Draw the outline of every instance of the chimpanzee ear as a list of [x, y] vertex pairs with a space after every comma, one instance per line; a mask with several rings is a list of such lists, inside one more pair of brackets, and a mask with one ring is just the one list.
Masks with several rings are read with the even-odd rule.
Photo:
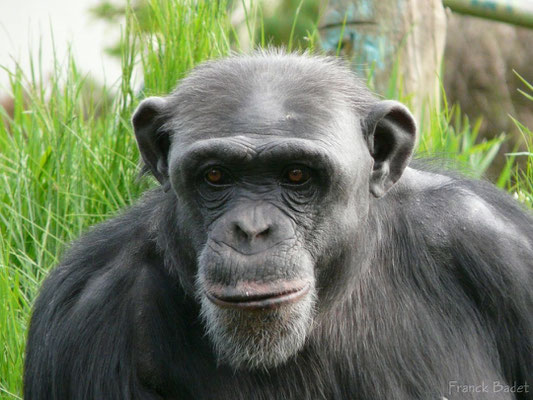
[[149, 97], [141, 102], [134, 113], [132, 118], [132, 122], [139, 149], [143, 160], [156, 179], [165, 187], [168, 183], [168, 155], [170, 144], [170, 138], [167, 132], [163, 132], [159, 129], [164, 121], [164, 117], [167, 106], [167, 102], [164, 98], [158, 97]]
[[374, 164], [370, 179], [370, 192], [378, 198], [383, 196], [401, 176], [412, 156], [416, 140], [417, 129], [415, 119], [407, 108], [399, 102], [387, 100], [378, 102], [370, 111], [363, 125], [369, 149], [374, 160]]

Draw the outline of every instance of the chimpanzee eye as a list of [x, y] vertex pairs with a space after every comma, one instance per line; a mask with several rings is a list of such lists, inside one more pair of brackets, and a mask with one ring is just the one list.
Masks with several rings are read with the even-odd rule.
[[231, 176], [221, 168], [217, 167], [209, 167], [205, 173], [205, 179], [209, 184], [216, 185], [226, 185], [231, 183]]
[[306, 183], [310, 179], [311, 175], [311, 171], [307, 167], [301, 166], [291, 166], [285, 170], [284, 175], [284, 183], [295, 185], [300, 185]]

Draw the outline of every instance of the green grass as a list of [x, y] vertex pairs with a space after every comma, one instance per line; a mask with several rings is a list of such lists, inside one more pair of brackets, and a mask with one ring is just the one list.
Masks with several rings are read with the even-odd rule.
[[[515, 158], [522, 158], [524, 167], [514, 166], [511, 178], [500, 184], [505, 187], [513, 194], [516, 199], [533, 208], [533, 128], [527, 127], [513, 118], [524, 139], [526, 146], [526, 151], [509, 154], [508, 156]], [[523, 83], [525, 88], [519, 91], [528, 99], [533, 102], [533, 85], [525, 81], [521, 76], [517, 74]]]
[[[147, 20], [143, 20], [151, 29], [140, 29], [135, 13], [127, 12], [127, 24], [121, 41], [122, 81], [114, 87], [97, 88], [88, 77], [81, 73], [73, 59], [57, 60], [52, 75], [46, 77], [37, 59], [33, 64], [34, 69], [26, 76], [18, 68], [9, 72], [11, 93], [15, 99], [15, 112], [12, 119], [0, 110], [0, 399], [16, 399], [21, 397], [24, 342], [31, 306], [42, 280], [57, 262], [68, 243], [92, 225], [106, 219], [134, 201], [154, 182], [149, 179], [138, 180], [138, 155], [130, 124], [131, 113], [141, 96], [167, 93], [190, 69], [203, 60], [228, 55], [235, 44], [235, 31], [231, 28], [225, 2], [201, 2], [190, 0], [154, 1], [150, 2]], [[478, 141], [476, 126], [470, 126], [461, 116], [460, 111], [445, 104], [441, 110], [433, 110], [423, 126], [419, 152], [453, 156], [479, 173], [487, 169], [504, 138], [486, 142]], [[516, 194], [519, 199], [530, 205], [533, 191], [532, 134], [528, 128], [520, 126], [531, 151], [511, 156], [528, 160], [524, 169], [518, 169], [510, 162], [497, 183]], [[134, 90], [133, 73], [135, 64], [142, 67], [144, 87], [141, 95]], [[262, 24], [254, 16], [250, 16], [250, 33]], [[309, 32], [309, 43], [313, 46], [317, 38], [316, 32]], [[264, 44], [269, 40], [261, 34], [257, 41]], [[526, 94], [531, 96], [533, 88], [527, 85]]]

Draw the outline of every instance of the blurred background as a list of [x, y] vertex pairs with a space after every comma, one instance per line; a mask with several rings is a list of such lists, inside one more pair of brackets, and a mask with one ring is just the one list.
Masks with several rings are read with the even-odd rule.
[[[16, 61], [20, 63], [26, 73], [29, 73], [29, 53], [35, 58], [40, 52], [45, 70], [53, 69], [54, 50], [60, 60], [65, 58], [69, 45], [80, 65], [96, 79], [101, 83], [105, 79], [112, 81], [117, 80], [120, 75], [120, 63], [105, 53], [104, 49], [116, 42], [120, 36], [120, 28], [119, 24], [114, 25], [93, 16], [90, 10], [100, 4], [100, 0], [79, 0], [75, 1], [61, 0], [24, 0], [15, 2], [5, 1], [0, 2], [0, 65], [12, 70]], [[0, 74], [0, 84], [5, 90], [8, 83], [8, 74], [3, 70]]]

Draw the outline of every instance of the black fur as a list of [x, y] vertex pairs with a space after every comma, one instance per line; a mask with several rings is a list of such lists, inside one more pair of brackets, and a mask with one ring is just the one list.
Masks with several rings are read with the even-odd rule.
[[[95, 228], [76, 243], [46, 281], [36, 302], [30, 327], [25, 367], [25, 399], [265, 399], [533, 399], [533, 383], [533, 218], [512, 199], [489, 184], [410, 167], [401, 175], [411, 155], [415, 127], [407, 111], [394, 103], [379, 103], [341, 66], [330, 60], [270, 53], [224, 60], [199, 67], [165, 102], [146, 103], [134, 122], [140, 145], [146, 163], [162, 183], [173, 190], [154, 189], [129, 211]], [[311, 255], [317, 300], [312, 324], [303, 346], [277, 365], [259, 367], [233, 366], [219, 357], [200, 314], [203, 285], [198, 282], [199, 257], [217, 224], [234, 210], [227, 203], [213, 210], [200, 207], [192, 183], [184, 177], [181, 149], [210, 137], [228, 140], [235, 134], [270, 140], [270, 135], [324, 138], [324, 150], [336, 147], [331, 136], [316, 136], [309, 129], [323, 130], [331, 108], [336, 119], [348, 118], [343, 101], [351, 101], [349, 108], [362, 127], [352, 130], [369, 144], [354, 155], [342, 154], [344, 142], [339, 143], [337, 170], [322, 181], [311, 197], [299, 193], [298, 202], [284, 208], [275, 197], [279, 186], [251, 186], [245, 200], [273, 204], [290, 216], [303, 251]], [[250, 82], [261, 72], [260, 84], [280, 94], [296, 117], [306, 115], [307, 129], [291, 131], [277, 119], [258, 120], [254, 109], [234, 120], [231, 113], [241, 113], [240, 100], [250, 94]], [[259, 266], [233, 264], [229, 273], [224, 266], [207, 267], [206, 279], [223, 279], [231, 287], [243, 277], [261, 282], [309, 275], [281, 261], [266, 272]], [[269, 99], [258, 108], [268, 116], [278, 106]], [[506, 393], [495, 384], [515, 385], [520, 393]], [[249, 206], [240, 196], [236, 212]], [[269, 268], [273, 253], [260, 264]], [[340, 179], [354, 180], [359, 185], [348, 185]], [[241, 222], [251, 217], [242, 210]], [[285, 223], [281, 215], [275, 224]]]

